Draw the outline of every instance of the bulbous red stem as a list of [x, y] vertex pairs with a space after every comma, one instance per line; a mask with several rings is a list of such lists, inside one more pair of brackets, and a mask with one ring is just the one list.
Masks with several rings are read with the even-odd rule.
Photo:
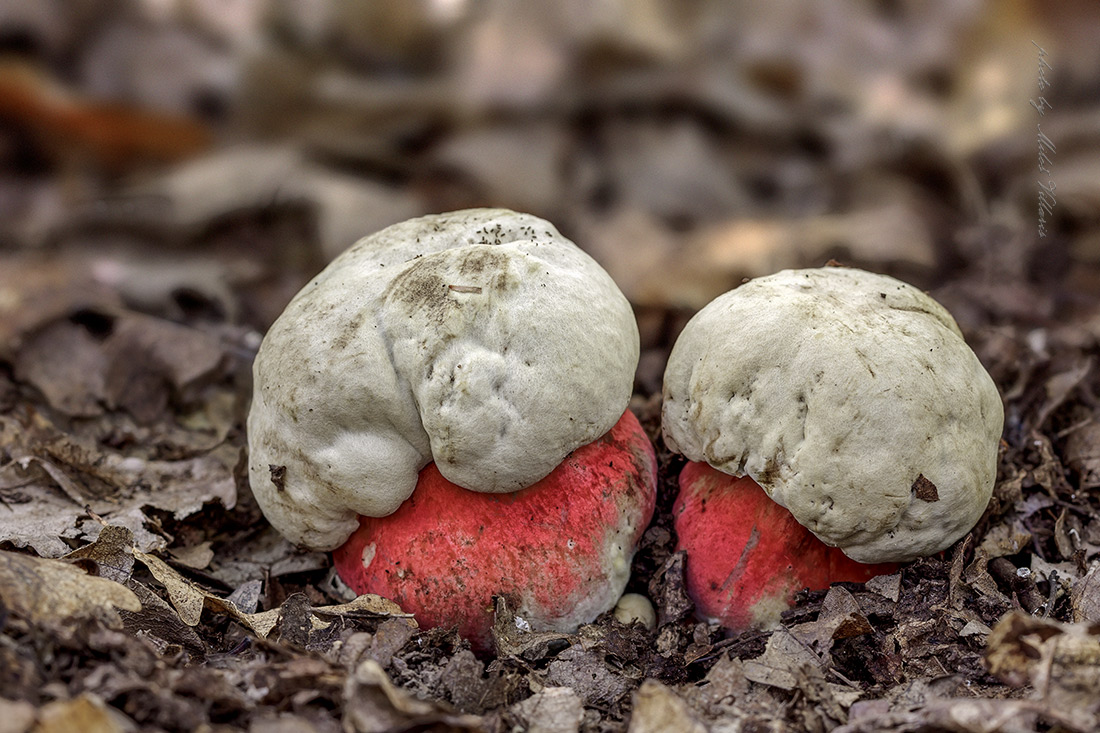
[[848, 558], [840, 549], [828, 546], [797, 522], [789, 511], [772, 500], [752, 478], [726, 475], [704, 463], [689, 462], [680, 473], [680, 492], [674, 507], [678, 549], [686, 550], [685, 583], [700, 616], [715, 619], [729, 629], [764, 628], [778, 623], [780, 613], [790, 607], [796, 593], [803, 589], [822, 590], [840, 581], [863, 582], [877, 575], [895, 572], [897, 563], [863, 564]]
[[573, 452], [551, 474], [530, 487], [507, 495], [472, 492], [445, 480], [433, 463], [422, 469], [414, 494], [390, 517], [361, 518], [360, 527], [333, 556], [339, 576], [358, 593], [374, 593], [391, 599], [416, 617], [422, 627], [454, 626], [482, 652], [490, 646], [494, 594], [511, 594], [518, 603], [518, 612], [535, 629], [570, 630], [609, 609], [618, 600], [611, 578], [625, 582], [633, 552], [651, 518], [655, 504], [656, 460], [653, 448], [634, 415], [627, 411], [607, 435]]

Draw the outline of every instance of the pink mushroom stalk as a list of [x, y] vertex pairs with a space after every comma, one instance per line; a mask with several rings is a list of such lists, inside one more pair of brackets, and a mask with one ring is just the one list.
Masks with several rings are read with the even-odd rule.
[[770, 499], [760, 486], [748, 476], [736, 477], [717, 471], [705, 463], [689, 462], [679, 475], [680, 491], [674, 508], [677, 549], [686, 550], [685, 582], [698, 614], [734, 630], [775, 626], [782, 612], [790, 607], [796, 594], [803, 589], [822, 590], [837, 582], [863, 582], [877, 575], [895, 572], [899, 566], [895, 563], [864, 564], [848, 558], [839, 548], [828, 546], [803, 527], [789, 511]]
[[433, 463], [422, 469], [413, 495], [394, 513], [385, 517], [364, 517], [348, 541], [333, 553], [339, 576], [358, 593], [376, 593], [396, 601], [424, 627], [453, 626], [481, 652], [490, 649], [494, 595], [512, 595], [523, 620], [536, 629], [570, 631], [612, 607], [621, 594], [629, 574], [632, 554], [654, 511], [656, 460], [653, 448], [634, 415], [627, 411], [607, 435], [572, 452], [550, 475], [524, 490], [506, 494], [474, 493], [445, 480]]

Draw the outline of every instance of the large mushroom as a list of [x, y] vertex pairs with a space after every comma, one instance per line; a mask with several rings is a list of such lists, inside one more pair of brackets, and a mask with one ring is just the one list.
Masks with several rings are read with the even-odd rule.
[[[492, 593], [515, 593], [534, 628], [569, 630], [612, 607], [625, 586], [632, 554], [653, 509], [655, 468], [652, 448], [627, 407], [639, 351], [637, 327], [629, 304], [604, 270], [544, 220], [505, 210], [469, 210], [405, 221], [359, 241], [301, 290], [267, 333], [254, 363], [254, 398], [248, 420], [250, 482], [261, 508], [274, 527], [293, 542], [316, 549], [339, 549], [358, 528], [355, 540], [337, 553], [337, 570], [356, 591], [385, 593], [409, 602], [425, 625], [452, 624], [485, 641]], [[575, 588], [546, 608], [545, 596], [524, 589], [539, 574], [574, 573]], [[555, 554], [538, 550], [537, 543], [555, 543]]]
[[[701, 612], [735, 628], [772, 623], [803, 583], [781, 581], [765, 594], [736, 582], [751, 566], [754, 577], [778, 576], [821, 586], [837, 580], [863, 580], [876, 571], [837, 561], [834, 547], [858, 563], [897, 563], [936, 553], [950, 546], [974, 526], [989, 502], [995, 478], [1004, 410], [994, 383], [964, 339], [950, 314], [928, 295], [896, 279], [847, 267], [785, 271], [750, 281], [710, 303], [689, 322], [675, 344], [665, 373], [663, 427], [666, 443], [691, 461], [704, 462], [730, 477], [724, 482], [690, 465], [681, 473], [677, 523], [681, 544], [688, 549], [688, 587]], [[747, 510], [757, 486], [785, 512]], [[787, 513], [826, 546], [813, 550], [786, 521]]]

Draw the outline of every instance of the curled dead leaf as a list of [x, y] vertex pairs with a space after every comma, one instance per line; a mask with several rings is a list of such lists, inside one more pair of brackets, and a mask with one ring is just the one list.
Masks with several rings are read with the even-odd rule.
[[683, 700], [670, 688], [653, 679], [646, 679], [634, 694], [633, 710], [627, 733], [659, 733], [663, 731], [681, 731], [685, 733], [706, 733], [707, 728], [694, 714]]
[[1084, 578], [1077, 580], [1073, 587], [1071, 594], [1071, 601], [1073, 608], [1073, 618], [1075, 622], [1087, 622], [1100, 623], [1100, 564], [1094, 564]]
[[988, 637], [985, 662], [990, 672], [1013, 686], [1033, 685], [1035, 699], [1046, 702], [1069, 718], [1072, 727], [1094, 731], [1100, 724], [1100, 625], [1093, 623], [1066, 624], [1014, 611], [1001, 618]]
[[[174, 608], [182, 621], [189, 626], [197, 626], [204, 609], [228, 615], [261, 637], [267, 637], [279, 622], [283, 609], [276, 608], [256, 613], [245, 613], [233, 600], [217, 596], [203, 589], [183, 576], [159, 557], [134, 550], [134, 555], [164, 587]], [[314, 630], [326, 627], [335, 618], [345, 616], [399, 617], [409, 619], [413, 623], [411, 614], [407, 614], [394, 602], [376, 595], [365, 594], [348, 603], [331, 606], [308, 607], [308, 623]]]
[[547, 733], [554, 732], [568, 733], [578, 731], [584, 716], [584, 706], [582, 700], [572, 689], [565, 687], [546, 687], [530, 697], [517, 703], [511, 707], [511, 712], [531, 730], [535, 730], [537, 726], [542, 726]]
[[82, 731], [88, 733], [130, 733], [138, 729], [133, 721], [117, 709], [110, 707], [98, 696], [87, 692], [69, 700], [56, 700], [45, 705], [38, 711], [38, 723], [34, 729], [35, 733], [67, 733], [71, 731]]
[[129, 580], [134, 563], [133, 551], [134, 543], [134, 535], [129, 529], [121, 526], [107, 525], [102, 528], [95, 542], [68, 553], [63, 559], [71, 561], [79, 560], [94, 562], [97, 575], [124, 584]]
[[440, 705], [423, 701], [396, 687], [379, 664], [373, 660], [366, 660], [361, 663], [347, 680], [345, 690], [346, 704], [344, 722], [344, 729], [353, 733], [383, 733], [387, 731], [417, 728], [436, 728], [454, 731], [483, 729], [481, 716], [455, 713]]
[[20, 616], [34, 623], [61, 623], [76, 619], [102, 617], [116, 624], [121, 623], [116, 609], [136, 612], [142, 609], [141, 604], [133, 592], [113, 580], [89, 575], [75, 565], [63, 561], [46, 559], [0, 550], [0, 596], [6, 606]]
[[216, 501], [229, 508], [236, 504], [237, 492], [232, 470], [239, 450], [227, 444], [182, 460], [152, 460], [115, 451], [65, 432], [39, 412], [20, 420], [0, 415], [0, 443], [13, 460], [0, 467], [0, 487], [19, 486], [27, 497], [27, 501], [5, 501], [7, 510], [0, 513], [0, 541], [34, 548], [40, 555], [54, 557], [66, 554], [70, 548], [58, 538], [95, 538], [102, 525], [88, 518], [91, 512], [133, 532], [135, 545], [144, 552], [165, 546], [164, 537], [146, 528], [149, 507], [170, 511], [178, 520], [200, 511], [207, 502]]

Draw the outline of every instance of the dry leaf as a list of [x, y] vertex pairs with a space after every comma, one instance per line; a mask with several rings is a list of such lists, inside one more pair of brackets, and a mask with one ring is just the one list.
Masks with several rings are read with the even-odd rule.
[[889, 575], [879, 575], [868, 580], [865, 585], [867, 589], [877, 593], [895, 602], [899, 599], [901, 587], [901, 577], [900, 573], [894, 573]]
[[959, 630], [959, 637], [978, 636], [986, 636], [991, 633], [992, 629], [982, 622], [974, 620], [970, 620], [964, 624], [963, 628]]
[[795, 626], [789, 629], [790, 633], [814, 652], [827, 659], [833, 645], [834, 641], [873, 632], [873, 629], [854, 598], [849, 591], [840, 586], [833, 586], [828, 591], [822, 603], [822, 608], [817, 620]]
[[61, 161], [92, 163], [114, 173], [145, 165], [154, 160], [169, 162], [186, 159], [207, 148], [210, 142], [210, 131], [193, 119], [172, 116], [119, 103], [110, 104], [82, 95], [45, 73], [46, 67], [9, 62], [0, 66], [0, 99], [5, 100], [3, 112], [6, 118], [32, 132], [31, 139], [40, 143], [42, 150]]
[[658, 628], [682, 620], [694, 609], [694, 605], [687, 593], [684, 578], [684, 566], [686, 554], [683, 550], [673, 553], [657, 571], [649, 581], [649, 596], [653, 601], [658, 614]]
[[[1048, 704], [1027, 700], [953, 698], [949, 699], [934, 699], [915, 707], [892, 709], [887, 705], [885, 710], [867, 706], [851, 717], [847, 724], [834, 729], [833, 733], [907, 733], [911, 731], [949, 731], [953, 733], [1031, 733], [1036, 729], [1035, 722], [1039, 714], [1065, 725], [1066, 718]], [[1072, 726], [1068, 730], [1084, 733], [1084, 730]]]
[[1024, 529], [1018, 521], [1000, 522], [989, 529], [975, 552], [988, 560], [1000, 557], [1014, 555], [1031, 545], [1032, 538], [1031, 533]]
[[737, 220], [704, 228], [694, 238], [687, 254], [699, 271], [715, 269], [728, 273], [729, 278], [754, 277], [793, 267], [822, 265], [829, 257], [841, 257], [845, 263], [860, 263], [872, 268], [901, 263], [913, 268], [927, 270], [936, 264], [935, 250], [926, 223], [913, 207], [902, 203], [890, 203], [879, 207], [842, 214], [833, 214], [804, 219]]
[[44, 705], [38, 713], [38, 723], [33, 733], [122, 733], [130, 733], [137, 730], [137, 726], [119, 710], [108, 706], [98, 697], [88, 692], [69, 700], [58, 700]]
[[560, 205], [564, 183], [562, 172], [566, 151], [567, 140], [558, 124], [503, 125], [459, 131], [433, 153], [434, 164], [446, 171], [455, 171], [465, 180], [471, 180], [486, 197], [497, 205], [538, 214], [551, 212]]
[[1087, 574], [1074, 582], [1071, 594], [1071, 601], [1073, 609], [1073, 622], [1090, 622], [1095, 623], [1100, 622], [1100, 563], [1094, 563]]
[[766, 646], [764, 654], [759, 657], [744, 662], [744, 673], [746, 678], [752, 681], [786, 690], [793, 690], [798, 687], [801, 667], [817, 669], [821, 666], [821, 660], [791, 633], [781, 628], [772, 633]]
[[[118, 308], [91, 309], [84, 307], [27, 333], [14, 361], [15, 377], [40, 389], [51, 405], [71, 416], [94, 416], [102, 413], [104, 407], [124, 407], [141, 422], [149, 422], [163, 413], [171, 395], [189, 399], [191, 390], [220, 374], [226, 361], [226, 350], [216, 337], [206, 332], [150, 316], [132, 313]], [[102, 277], [111, 272], [111, 266], [95, 261], [83, 264]], [[78, 283], [69, 283], [61, 287], [78, 288]]]
[[549, 665], [547, 669], [546, 680], [550, 685], [572, 688], [587, 704], [601, 707], [611, 705], [630, 692], [632, 685], [628, 678], [612, 670], [605, 661], [605, 655], [583, 650], [580, 646], [574, 645], [561, 652]]
[[1014, 610], [999, 621], [988, 638], [985, 659], [990, 672], [1013, 686], [1034, 686], [1034, 697], [1060, 710], [1073, 725], [1082, 729], [1094, 729], [1100, 725], [1100, 626], [1085, 623], [1065, 624], [1028, 615]]
[[510, 708], [510, 712], [517, 717], [529, 733], [577, 733], [584, 717], [584, 706], [582, 700], [570, 687], [546, 687], [530, 697], [515, 704]]
[[192, 661], [201, 661], [206, 657], [207, 646], [195, 629], [183, 623], [174, 607], [164, 600], [148, 586], [132, 579], [127, 584], [142, 603], [143, 609], [137, 613], [125, 612], [121, 614], [125, 629], [132, 634], [143, 636], [154, 644], [163, 655], [173, 645], [185, 651]]
[[325, 260], [331, 259], [362, 237], [398, 222], [427, 212], [409, 193], [357, 177], [340, 174], [308, 162], [302, 151], [295, 148], [258, 145], [242, 145], [213, 153], [170, 171], [158, 180], [135, 189], [130, 194], [135, 201], [150, 198], [167, 202], [161, 216], [184, 230], [196, 230], [228, 215], [245, 210], [262, 210], [274, 206], [304, 203], [316, 212], [321, 254]]
[[105, 377], [107, 362], [100, 342], [83, 326], [68, 320], [60, 320], [46, 326], [28, 337], [16, 356], [14, 370], [16, 378], [35, 387], [42, 392], [49, 404], [68, 415], [88, 417], [102, 414], [106, 392]]
[[670, 688], [653, 679], [646, 679], [633, 695], [633, 708], [627, 733], [664, 733], [668, 731], [676, 731], [680, 733], [707, 733], [707, 728], [692, 712], [684, 701]]
[[220, 547], [210, 572], [215, 577], [231, 587], [238, 587], [251, 580], [267, 577], [281, 577], [289, 574], [306, 573], [330, 567], [331, 561], [327, 553], [304, 550], [293, 545], [268, 525], [258, 531], [255, 535]]
[[24, 423], [0, 414], [0, 443], [14, 461], [0, 468], [0, 486], [20, 486], [19, 500], [4, 496], [5, 509], [0, 512], [0, 542], [8, 541], [20, 547], [31, 545], [40, 555], [57, 557], [71, 549], [59, 538], [96, 538], [102, 525], [89, 519], [88, 509], [112, 523], [133, 531], [137, 548], [146, 551], [165, 547], [164, 537], [148, 531], [143, 510], [148, 507], [166, 510], [180, 520], [200, 510], [206, 502], [217, 501], [230, 508], [236, 503], [236, 484], [231, 470], [237, 459], [238, 449], [228, 446], [179, 461], [150, 460], [118, 453], [64, 433], [38, 412]]
[[[182, 621], [189, 626], [196, 626], [199, 622], [204, 609], [228, 615], [261, 637], [267, 637], [275, 628], [285, 611], [280, 607], [257, 613], [244, 613], [231, 598], [221, 598], [203, 589], [185, 578], [159, 557], [135, 550], [134, 556], [145, 565], [153, 575], [165, 588], [172, 604]], [[334, 618], [345, 616], [397, 617], [411, 619], [411, 614], [405, 614], [396, 603], [373, 594], [365, 594], [348, 603], [332, 606], [310, 607], [306, 605], [307, 624], [314, 630], [326, 628]]]
[[200, 330], [149, 316], [127, 314], [115, 318], [109, 336], [103, 341], [108, 364], [105, 376], [107, 406], [124, 408], [140, 423], [147, 424], [160, 417], [166, 409], [171, 395], [189, 396], [187, 392], [211, 381], [222, 372], [227, 360], [224, 347], [212, 336]]
[[390, 731], [435, 726], [452, 730], [482, 730], [482, 719], [478, 716], [453, 713], [439, 705], [422, 701], [395, 687], [378, 663], [372, 660], [366, 660], [359, 665], [347, 681], [345, 691], [344, 729], [350, 733], [386, 733]]
[[1045, 386], [1046, 400], [1035, 420], [1035, 427], [1041, 427], [1048, 417], [1069, 398], [1071, 394], [1086, 378], [1092, 369], [1093, 361], [1092, 357], [1082, 357], [1069, 367], [1062, 371], [1055, 374], [1048, 379]]
[[702, 685], [690, 687], [685, 693], [695, 706], [705, 711], [713, 712], [730, 703], [747, 697], [750, 689], [750, 683], [744, 673], [744, 662], [723, 654], [707, 674]]
[[132, 591], [115, 581], [89, 575], [75, 565], [58, 560], [44, 559], [0, 550], [0, 593], [6, 606], [19, 615], [34, 623], [56, 623], [102, 616], [117, 624], [119, 620], [116, 609], [135, 612], [141, 610], [141, 604]]
[[198, 569], [203, 569], [207, 567], [214, 557], [214, 553], [211, 547], [211, 542], [206, 541], [189, 547], [177, 548], [172, 549], [171, 554], [176, 561], [191, 568]]
[[653, 308], [673, 307], [699, 309], [718, 293], [724, 292], [730, 286], [726, 273], [695, 268], [690, 261], [683, 259], [684, 245], [683, 236], [672, 231], [652, 213], [631, 207], [619, 207], [604, 216], [584, 215], [581, 220], [576, 240], [611, 276], [630, 301], [636, 305]]
[[[388, 599], [372, 594], [362, 594], [349, 603], [330, 606], [309, 607], [308, 611], [311, 615], [309, 622], [312, 630], [324, 629], [335, 617], [347, 616], [392, 617], [405, 619], [412, 623], [415, 629], [415, 621], [412, 614], [404, 613], [396, 603]], [[269, 635], [279, 621], [284, 609], [278, 608], [258, 613], [248, 614], [240, 613], [235, 606], [214, 597], [208, 597], [215, 609], [228, 613], [260, 636], [265, 637]]]
[[625, 208], [649, 212], [661, 220], [690, 223], [724, 218], [746, 209], [747, 195], [722, 154], [721, 139], [689, 119], [678, 119], [670, 123], [659, 119], [649, 119], [618, 121], [607, 130], [606, 139], [609, 160], [604, 164], [610, 185]]
[[636, 304], [651, 307], [699, 309], [746, 278], [770, 274], [786, 268], [820, 266], [832, 256], [876, 270], [897, 265], [911, 271], [928, 272], [936, 265], [935, 248], [926, 224], [913, 208], [896, 202], [877, 207], [843, 214], [833, 214], [801, 219], [737, 219], [703, 226], [688, 234], [676, 234], [651, 213], [627, 207], [616, 210], [608, 218], [584, 220], [579, 240], [615, 279], [629, 299]]
[[134, 557], [147, 567], [152, 575], [164, 586], [170, 601], [184, 623], [189, 626], [198, 626], [206, 599], [210, 595], [185, 578], [158, 557], [135, 550]]
[[53, 254], [4, 252], [3, 266], [0, 270], [0, 358], [10, 360], [25, 336], [49, 323], [86, 309], [113, 308], [120, 306], [119, 297], [109, 289], [93, 281], [85, 264], [73, 258], [61, 259]]
[[63, 559], [68, 560], [89, 560], [95, 563], [98, 575], [124, 585], [129, 580], [134, 563], [134, 537], [132, 532], [124, 527], [108, 525], [102, 528], [95, 542], [68, 553]]

